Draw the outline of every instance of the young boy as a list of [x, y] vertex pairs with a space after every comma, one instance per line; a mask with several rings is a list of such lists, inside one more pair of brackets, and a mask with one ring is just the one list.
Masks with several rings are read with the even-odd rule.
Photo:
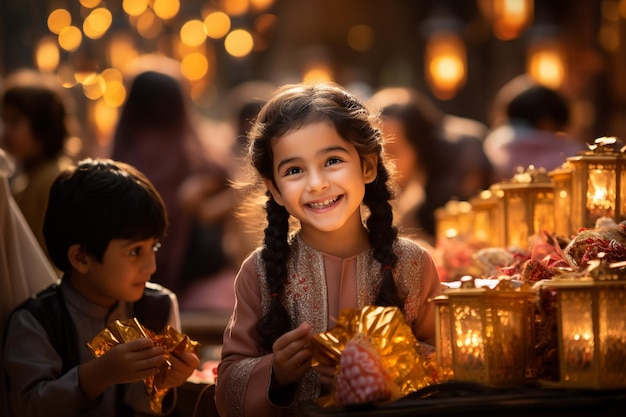
[[[52, 261], [64, 274], [59, 282], [18, 307], [11, 316], [6, 334], [4, 359], [9, 381], [11, 404], [16, 416], [129, 416], [150, 412], [150, 400], [143, 379], [154, 375], [166, 359], [164, 349], [155, 345], [150, 338], [140, 338], [116, 345], [96, 359], [86, 344], [114, 321], [137, 317], [140, 324], [157, 333], [168, 325], [180, 331], [180, 321], [177, 300], [173, 292], [148, 282], [155, 271], [155, 253], [168, 224], [165, 207], [159, 194], [146, 177], [128, 164], [103, 159], [97, 160], [87, 159], [60, 174], [52, 185], [44, 223], [44, 235]], [[158, 389], [174, 388], [183, 384], [200, 362], [195, 354], [184, 351], [169, 357], [171, 365]], [[175, 397], [170, 389], [163, 402], [163, 414], [173, 410]]]

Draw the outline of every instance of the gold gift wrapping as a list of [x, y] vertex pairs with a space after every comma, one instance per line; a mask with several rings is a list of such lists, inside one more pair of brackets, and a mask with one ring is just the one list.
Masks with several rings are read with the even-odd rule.
[[[364, 337], [379, 354], [383, 368], [388, 370], [397, 386], [399, 395], [403, 396], [435, 383], [437, 378], [436, 362], [432, 348], [428, 348], [416, 339], [411, 328], [406, 322], [400, 310], [396, 307], [367, 306], [360, 309], [345, 309], [341, 311], [335, 327], [327, 332], [316, 334], [310, 346], [313, 353], [313, 365], [331, 365], [338, 366], [340, 357], [346, 343], [355, 337]], [[327, 407], [335, 405], [331, 395], [319, 399], [317, 403], [323, 407]]]
[[151, 410], [156, 413], [161, 413], [163, 400], [169, 389], [159, 388], [171, 366], [169, 359], [172, 353], [179, 353], [185, 350], [197, 354], [200, 346], [198, 342], [192, 340], [186, 335], [179, 332], [168, 325], [162, 333], [156, 333], [142, 326], [137, 319], [117, 320], [110, 325], [93, 338], [87, 345], [95, 357], [100, 357], [115, 345], [142, 337], [150, 338], [158, 346], [162, 347], [165, 351], [166, 360], [159, 368], [156, 374], [143, 380], [149, 395]]

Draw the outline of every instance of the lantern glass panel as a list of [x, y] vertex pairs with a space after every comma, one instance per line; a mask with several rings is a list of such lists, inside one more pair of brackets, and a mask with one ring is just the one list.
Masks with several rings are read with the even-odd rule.
[[626, 220], [626, 170], [622, 168], [620, 171], [620, 181], [619, 208], [620, 208], [618, 217], [616, 220], [618, 223], [622, 221]]
[[464, 299], [459, 302], [451, 302], [453, 317], [454, 338], [452, 346], [455, 378], [479, 381], [487, 381], [487, 376], [485, 365], [485, 344], [483, 338], [483, 332], [487, 329], [483, 329], [483, 304], [481, 299]]
[[510, 193], [506, 196], [507, 200], [507, 229], [508, 235], [507, 244], [516, 247], [526, 247], [529, 233], [527, 221], [526, 204], [524, 197], [517, 193]]
[[626, 363], [626, 317], [622, 314], [616, 314], [616, 312], [622, 311], [626, 301], [626, 286], [621, 286], [612, 289], [608, 288], [598, 291], [599, 327], [599, 372], [606, 386], [619, 386], [623, 384], [626, 379], [626, 370], [623, 368]]
[[592, 292], [585, 289], [577, 289], [569, 291], [559, 291], [560, 303], [560, 321], [561, 327], [560, 331], [563, 348], [561, 362], [561, 379], [566, 382], [575, 384], [593, 379], [594, 371], [594, 333], [592, 315]]
[[535, 197], [533, 225], [534, 229], [532, 234], [538, 234], [544, 231], [553, 232], [555, 228], [554, 201], [554, 192], [538, 192]]
[[614, 166], [610, 165], [604, 166], [594, 164], [589, 166], [588, 177], [586, 202], [587, 216], [591, 224], [595, 224], [596, 220], [601, 217], [605, 217], [614, 218], [615, 214], [616, 200], [616, 172]]

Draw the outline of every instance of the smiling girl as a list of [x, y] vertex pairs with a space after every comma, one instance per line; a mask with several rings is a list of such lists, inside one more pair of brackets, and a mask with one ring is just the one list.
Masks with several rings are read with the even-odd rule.
[[[298, 402], [310, 400], [330, 391], [335, 369], [327, 367], [311, 367], [311, 352], [307, 347], [314, 334], [326, 331], [333, 327], [341, 309], [373, 305], [396, 306], [401, 309], [418, 340], [432, 342], [435, 332], [434, 307], [427, 299], [439, 294], [440, 284], [435, 265], [429, 254], [414, 242], [399, 237], [393, 222], [389, 173], [383, 160], [382, 138], [373, 118], [356, 98], [340, 86], [323, 83], [284, 85], [262, 109], [250, 134], [249, 158], [266, 192], [267, 225], [263, 244], [244, 261], [236, 280], [236, 305], [230, 322], [225, 332], [216, 388], [216, 404], [222, 416], [254, 416], [295, 415]], [[290, 224], [295, 220], [297, 227], [290, 231]]]

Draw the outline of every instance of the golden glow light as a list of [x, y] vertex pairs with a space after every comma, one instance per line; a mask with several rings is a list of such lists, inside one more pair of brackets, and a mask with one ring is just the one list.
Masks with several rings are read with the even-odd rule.
[[524, 29], [532, 22], [534, 15], [534, 11], [533, 0], [493, 0], [493, 16], [492, 29], [495, 36], [502, 40], [510, 40], [516, 38], [520, 33]]
[[137, 57], [138, 53], [134, 45], [132, 36], [127, 33], [116, 33], [112, 38], [108, 46], [107, 54], [111, 66], [122, 70]]
[[57, 71], [57, 79], [60, 85], [66, 88], [70, 88], [76, 85], [77, 81], [75, 77], [74, 70], [70, 66], [66, 64], [62, 64]]
[[95, 7], [99, 5], [97, 4], [100, 4], [101, 0], [80, 0], [80, 4], [86, 8], [90, 9]]
[[195, 19], [186, 22], [181, 28], [180, 33], [180, 37], [182, 42], [189, 46], [195, 47], [200, 45], [205, 42], [207, 36], [205, 30], [204, 23], [199, 20]]
[[181, 72], [184, 77], [191, 81], [199, 80], [207, 74], [208, 68], [208, 61], [205, 56], [200, 53], [195, 52], [187, 55], [182, 59], [181, 64]]
[[235, 57], [243, 57], [248, 55], [252, 50], [254, 46], [254, 42], [251, 34], [247, 31], [243, 29], [234, 30], [227, 35], [224, 42], [226, 51], [231, 55]]
[[229, 15], [234, 16], [238, 16], [243, 14], [247, 12], [249, 7], [249, 0], [222, 0], [222, 6], [223, 10]]
[[253, 8], [257, 11], [262, 11], [267, 9], [273, 5], [274, 1], [275, 0], [250, 0], [250, 4], [252, 8]]
[[219, 39], [225, 36], [229, 31], [231, 27], [231, 22], [230, 18], [226, 13], [220, 12], [213, 12], [206, 16], [204, 20], [205, 34], [206, 32], [207, 36], [213, 39]]
[[51, 32], [55, 34], [60, 34], [61, 30], [70, 25], [72, 20], [71, 15], [68, 10], [62, 9], [56, 9], [50, 13], [47, 22], [48, 27]]
[[180, 4], [179, 0], [154, 0], [153, 9], [155, 14], [160, 18], [164, 20], [168, 20], [174, 17], [178, 14], [180, 8]]
[[148, 0], [123, 0], [122, 6], [124, 11], [130, 16], [140, 16], [147, 9], [148, 5]]
[[51, 72], [55, 70], [59, 64], [60, 58], [60, 53], [55, 39], [50, 36], [45, 36], [39, 41], [35, 50], [35, 60], [38, 70], [46, 72]]
[[74, 51], [79, 48], [82, 41], [82, 33], [79, 28], [70, 25], [61, 30], [58, 36], [58, 41], [60, 46], [65, 50], [70, 52]]
[[529, 54], [527, 71], [532, 79], [542, 84], [554, 89], [559, 89], [562, 85], [566, 75], [566, 71], [562, 49], [556, 42], [539, 43], [529, 48]]
[[156, 38], [159, 34], [162, 28], [162, 21], [156, 17], [152, 11], [149, 9], [139, 17], [137, 21], [137, 30], [144, 38], [148, 39], [152, 39]]
[[302, 78], [303, 82], [307, 83], [307, 82], [330, 81], [333, 79], [333, 72], [331, 68], [327, 65], [323, 63], [314, 63], [309, 66], [305, 71]]
[[93, 10], [85, 19], [83, 23], [83, 30], [86, 36], [91, 39], [99, 39], [104, 35], [109, 28], [112, 22], [112, 14], [107, 8], [99, 8]]
[[92, 100], [96, 100], [102, 97], [106, 88], [106, 83], [102, 76], [98, 74], [91, 74], [82, 82], [83, 90], [84, 95], [88, 98]]
[[443, 32], [445, 33], [436, 33], [429, 38], [426, 48], [426, 74], [427, 80], [434, 94], [440, 99], [445, 100], [452, 98], [463, 84], [464, 85], [466, 78], [466, 56], [465, 45], [459, 36], [453, 33]]
[[106, 81], [106, 87], [102, 98], [104, 102], [108, 105], [112, 107], [120, 107], [124, 103], [126, 96], [126, 89], [123, 83], [119, 80], [112, 80], [110, 81]]
[[95, 129], [97, 142], [102, 146], [107, 145], [110, 139], [118, 119], [118, 109], [110, 106], [103, 101], [105, 100], [98, 100], [89, 107], [89, 111], [91, 122]]

